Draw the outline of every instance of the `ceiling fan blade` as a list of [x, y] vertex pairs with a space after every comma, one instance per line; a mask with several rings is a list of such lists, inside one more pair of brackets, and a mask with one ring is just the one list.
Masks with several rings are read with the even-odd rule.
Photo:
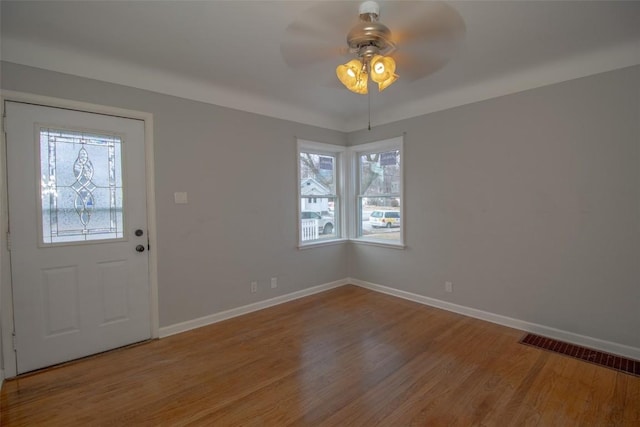
[[438, 1], [420, 2], [389, 2], [385, 3], [385, 10], [381, 14], [381, 21], [391, 29], [394, 42], [401, 46], [411, 43], [417, 43], [436, 40], [460, 40], [464, 38], [466, 31], [466, 26], [463, 19], [456, 9], [446, 3]]
[[305, 67], [334, 58], [339, 58], [349, 53], [346, 41], [346, 35], [353, 24], [358, 21], [358, 3], [350, 1], [340, 2], [329, 1], [321, 3], [307, 10], [297, 19], [286, 28], [280, 47], [283, 58], [288, 65], [293, 68]]
[[280, 47], [281, 53], [286, 64], [293, 68], [302, 68], [333, 59], [336, 59], [336, 66], [348, 51], [345, 47], [336, 46], [320, 43], [303, 43], [297, 42], [287, 43], [283, 42]]
[[344, 40], [349, 29], [359, 21], [359, 2], [353, 1], [324, 1], [305, 11], [294, 23], [300, 27], [315, 28], [320, 28], [327, 34], [338, 35]]
[[401, 80], [411, 82], [432, 74], [445, 66], [449, 59], [435, 56], [415, 56], [401, 51], [397, 51], [392, 55], [396, 62], [397, 67], [396, 72], [400, 77]]
[[338, 33], [333, 30], [321, 25], [317, 23], [310, 25], [297, 21], [290, 24], [285, 31], [285, 37], [294, 37], [298, 39], [316, 40], [318, 39], [338, 41], [338, 40], [345, 39], [344, 34]]
[[417, 2], [384, 2], [385, 9], [381, 13], [381, 20], [391, 28], [393, 40], [396, 44], [396, 49], [392, 54], [398, 65], [397, 72], [404, 79], [411, 81], [419, 79], [435, 72], [441, 68], [454, 56], [466, 33], [466, 27], [464, 21], [457, 11], [451, 6], [441, 1]]

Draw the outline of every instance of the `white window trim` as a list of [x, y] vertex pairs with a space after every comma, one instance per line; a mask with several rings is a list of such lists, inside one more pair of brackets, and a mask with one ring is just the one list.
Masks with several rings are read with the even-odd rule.
[[[297, 243], [298, 249], [307, 249], [313, 247], [317, 247], [343, 243], [347, 241], [346, 236], [346, 216], [347, 212], [344, 194], [345, 194], [346, 162], [345, 155], [347, 148], [339, 145], [316, 142], [302, 139], [297, 139], [296, 162], [296, 172], [297, 176], [296, 187], [296, 191], [297, 195], [296, 199]], [[301, 197], [300, 181], [301, 183], [300, 156], [300, 152], [313, 152], [313, 153], [330, 155], [336, 157], [336, 164], [335, 168], [336, 176], [336, 193], [335, 195], [338, 206], [337, 237], [332, 239], [325, 239], [306, 242], [302, 242], [302, 234], [300, 224], [301, 210], [300, 203]]]
[[[352, 146], [348, 148], [349, 160], [349, 179], [348, 210], [349, 240], [354, 243], [399, 249], [405, 248], [406, 210], [405, 212], [404, 177], [404, 166], [405, 158], [403, 154], [403, 137], [400, 136], [384, 140]], [[402, 219], [400, 230], [400, 240], [396, 242], [391, 242], [378, 239], [365, 238], [357, 236], [359, 217], [358, 201], [359, 191], [359, 167], [358, 160], [360, 155], [369, 152], [375, 152], [398, 149], [400, 156], [400, 186], [398, 194], [400, 195], [400, 208]]]

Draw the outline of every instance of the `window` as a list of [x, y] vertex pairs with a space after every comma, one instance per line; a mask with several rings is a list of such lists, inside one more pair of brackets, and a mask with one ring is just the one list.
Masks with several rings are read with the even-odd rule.
[[305, 246], [340, 239], [342, 235], [341, 194], [343, 185], [341, 171], [343, 147], [332, 145], [298, 140], [298, 186], [299, 220], [298, 224], [299, 246]]
[[123, 210], [122, 161], [122, 139], [113, 135], [102, 135], [47, 128], [41, 128], [39, 153], [41, 190], [40, 221], [41, 244], [50, 244], [123, 238]]
[[402, 246], [404, 241], [402, 223], [403, 212], [402, 203], [403, 170], [402, 165], [402, 137], [368, 144], [352, 147], [354, 175], [355, 211], [355, 239], [362, 241], [375, 242], [381, 244], [398, 245]]

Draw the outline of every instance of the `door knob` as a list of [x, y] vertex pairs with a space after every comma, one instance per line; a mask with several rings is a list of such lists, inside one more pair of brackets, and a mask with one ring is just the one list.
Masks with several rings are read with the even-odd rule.
[[145, 248], [143, 245], [139, 244], [140, 245], [137, 245], [135, 249], [136, 249], [137, 252], [144, 252]]

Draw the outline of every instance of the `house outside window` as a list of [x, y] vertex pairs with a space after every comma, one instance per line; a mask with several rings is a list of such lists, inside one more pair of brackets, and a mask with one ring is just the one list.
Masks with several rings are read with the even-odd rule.
[[343, 220], [341, 195], [343, 187], [342, 158], [345, 148], [334, 145], [298, 140], [298, 210], [298, 243], [300, 247], [340, 240], [343, 236]]

